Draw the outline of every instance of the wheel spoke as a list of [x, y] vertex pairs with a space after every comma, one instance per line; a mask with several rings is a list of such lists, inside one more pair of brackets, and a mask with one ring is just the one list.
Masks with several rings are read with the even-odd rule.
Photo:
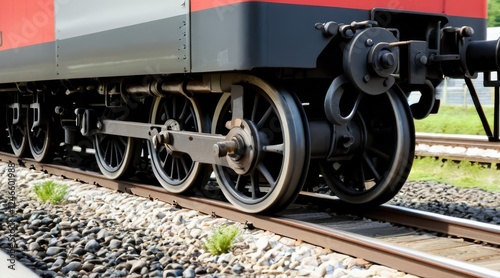
[[275, 179], [274, 178], [267, 168], [263, 163], [259, 163], [257, 166], [258, 173], [259, 172], [260, 172], [266, 180], [270, 186], [270, 187], [274, 187], [276, 183]]
[[235, 189], [240, 192], [244, 189], [244, 185], [245, 185], [242, 180], [243, 180], [242, 176], [240, 175], [239, 174], [235, 183]]
[[106, 140], [103, 140], [102, 142], [104, 146], [103, 147], [105, 151], [105, 153], [104, 160], [109, 162], [110, 159], [112, 155], [112, 151], [110, 142], [107, 138]]
[[252, 122], [255, 122], [256, 112], [257, 114], [257, 109], [259, 102], [260, 97], [259, 96], [257, 93], [254, 98], [254, 101], [252, 111], [251, 118], [250, 118]]
[[123, 159], [124, 155], [124, 151], [116, 142], [115, 146], [116, 144], [117, 153], [119, 154], [118, 157], [119, 159], [117, 160], [119, 160]]
[[171, 157], [171, 161], [170, 174], [170, 178], [175, 179], [173, 178], [174, 176], [175, 171], [176, 159], [173, 157]]
[[368, 151], [376, 155], [386, 161], [390, 161], [391, 157], [386, 153], [385, 153], [380, 150], [373, 147], [369, 148], [368, 147]]
[[165, 169], [165, 166], [167, 163], [169, 156], [168, 151], [165, 157], [161, 162], [162, 169]]
[[376, 181], [379, 182], [381, 180], [381, 176], [378, 172], [375, 166], [368, 156], [369, 155], [364, 154], [363, 157], [363, 159], [365, 163], [368, 167], [374, 176]]
[[260, 193], [260, 188], [259, 173], [256, 171], [255, 171], [250, 175], [251, 191], [251, 198], [254, 200], [258, 198], [258, 194]]
[[185, 156], [181, 156], [180, 159], [184, 172], [184, 174], [188, 175], [187, 174], [189, 173], [190, 167], [191, 166], [188, 166], [185, 160]]
[[184, 124], [188, 124], [190, 121], [194, 119], [194, 118], [193, 114], [190, 113], [186, 118], [184, 121]]
[[175, 97], [171, 99], [172, 103], [172, 117], [170, 118], [174, 119], [176, 118], [177, 112], [177, 97], [176, 99]]
[[120, 144], [124, 147], [126, 147], [128, 143], [128, 138], [122, 136], [118, 136], [120, 137], [116, 137], [118, 138], [117, 143], [122, 143]]
[[185, 119], [186, 115], [189, 109], [187, 100], [186, 102], [185, 100], [184, 105], [181, 112], [179, 116], [179, 118], [182, 122]]
[[281, 144], [271, 145], [263, 146], [262, 150], [266, 152], [281, 154], [283, 154], [284, 148], [284, 146], [282, 142]]
[[164, 118], [160, 117], [161, 122], [162, 121], [165, 121], [171, 118], [169, 114], [169, 110], [167, 106], [167, 104], [168, 103], [164, 102], [162, 107], [164, 112], [162, 115], [163, 117], [164, 115]]
[[359, 163], [355, 176], [353, 176], [353, 187], [359, 191], [361, 192], [365, 190], [366, 190], [366, 186], [365, 179], [366, 181], [365, 174], [363, 166], [363, 163]]
[[257, 127], [259, 130], [262, 129], [262, 128], [264, 124], [268, 119], [273, 111], [273, 107], [271, 106], [270, 106], [260, 120], [257, 125]]

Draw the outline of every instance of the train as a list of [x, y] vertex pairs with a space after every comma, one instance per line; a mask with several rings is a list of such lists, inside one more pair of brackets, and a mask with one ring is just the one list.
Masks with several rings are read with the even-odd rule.
[[[487, 1], [450, 0], [428, 1], [404, 0], [218, 0], [144, 0], [20, 0], [0, 2], [0, 92], [3, 100], [0, 109], [6, 120], [2, 121], [0, 134], [5, 146], [17, 157], [30, 157], [37, 161], [49, 161], [58, 153], [77, 148], [87, 153], [91, 150], [100, 171], [109, 179], [128, 179], [144, 160], [159, 184], [171, 193], [184, 194], [213, 177], [225, 198], [237, 209], [250, 213], [276, 213], [288, 207], [302, 191], [321, 181], [349, 208], [369, 208], [387, 202], [397, 194], [407, 179], [414, 158], [415, 138], [414, 119], [422, 119], [440, 109], [435, 89], [445, 77], [465, 79], [473, 97], [475, 92], [471, 80], [480, 72], [487, 77], [484, 86], [496, 87], [495, 123], [492, 131], [479, 102], [474, 102], [490, 139], [498, 141], [498, 82], [489, 76], [500, 70], [500, 40], [486, 40]], [[408, 104], [408, 97], [412, 92], [419, 95], [418, 101]], [[80, 144], [85, 137], [90, 144]]]

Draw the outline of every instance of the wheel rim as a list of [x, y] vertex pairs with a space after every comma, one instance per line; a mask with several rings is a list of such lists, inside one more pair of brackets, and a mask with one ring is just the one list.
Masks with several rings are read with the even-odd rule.
[[[149, 140], [148, 145], [153, 170], [155, 175], [162, 186], [167, 190], [174, 193], [180, 193], [184, 192], [203, 179], [205, 174], [201, 172], [203, 167], [200, 163], [193, 161], [189, 155], [185, 153], [178, 153], [170, 151], [166, 145], [159, 145], [156, 150]], [[165, 130], [178, 130], [200, 132], [202, 131], [201, 113], [196, 102], [179, 94], [174, 94], [164, 97], [155, 99], [150, 119], [151, 123], [164, 125]]]
[[22, 113], [18, 123], [13, 125], [13, 112], [14, 114], [13, 108], [9, 107], [7, 109], [7, 121], [8, 133], [11, 147], [13, 152], [15, 156], [20, 157], [22, 156], [26, 148], [27, 142], [27, 131], [26, 122], [24, 118]]
[[[139, 144], [134, 138], [128, 137], [104, 134], [97, 134], [93, 136], [96, 160], [99, 168], [104, 176], [110, 179], [117, 179], [133, 173], [133, 165], [138, 159], [140, 149], [137, 145]], [[126, 111], [122, 106], [118, 108], [105, 108], [102, 118], [117, 120], [125, 120], [128, 113]]]
[[[306, 141], [299, 110], [292, 95], [284, 91], [278, 91], [259, 79], [250, 77], [246, 82], [251, 83], [244, 85], [245, 91], [243, 113], [244, 120], [257, 131], [253, 134], [255, 138], [256, 158], [251, 170], [241, 176], [228, 167], [213, 165], [214, 173], [223, 192], [227, 199], [239, 209], [250, 213], [273, 212], [282, 209], [295, 199], [302, 185], [304, 169], [306, 158]], [[232, 115], [230, 107], [230, 95], [225, 93], [220, 100], [215, 113], [212, 129], [212, 133], [225, 135], [229, 131], [226, 127], [226, 122], [231, 120]]]
[[350, 152], [351, 158], [347, 160], [321, 161], [320, 165], [321, 171], [325, 180], [334, 193], [343, 201], [355, 205], [363, 206], [378, 205], [391, 199], [400, 189], [406, 180], [412, 165], [414, 152], [414, 127], [408, 107], [403, 97], [394, 90], [378, 96], [364, 96], [354, 118], [348, 125], [349, 129], [358, 135], [358, 147]]

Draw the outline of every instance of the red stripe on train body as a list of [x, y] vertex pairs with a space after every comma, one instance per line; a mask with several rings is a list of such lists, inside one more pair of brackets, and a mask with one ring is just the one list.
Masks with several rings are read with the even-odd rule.
[[350, 1], [338, 0], [251, 0], [191, 0], [191, 11], [194, 12], [207, 9], [218, 8], [233, 4], [248, 2], [254, 2], [271, 3], [296, 5], [319, 6], [339, 8], [370, 10], [374, 8], [382, 8], [391, 9], [432, 13], [441, 13], [453, 16], [457, 16], [481, 18], [487, 18], [487, 0], [482, 0], [474, 1], [473, 6], [469, 0], [379, 0]]
[[1, 41], [0, 50], [4, 50], [48, 42], [55, 41], [54, 0], [18, 0], [14, 1], [0, 1], [0, 23]]

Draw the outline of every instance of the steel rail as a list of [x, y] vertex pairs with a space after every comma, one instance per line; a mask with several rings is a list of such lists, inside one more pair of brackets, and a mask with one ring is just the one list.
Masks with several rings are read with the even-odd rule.
[[464, 238], [476, 240], [496, 245], [500, 245], [500, 226], [466, 219], [463, 219], [417, 210], [389, 205], [383, 205], [370, 211], [363, 213], [364, 216], [380, 220], [428, 230]]
[[[412, 227], [444, 234], [473, 240], [496, 245], [500, 245], [500, 226], [471, 220], [458, 218], [409, 208], [390, 205], [381, 205], [369, 210], [365, 210], [354, 213], [360, 216], [401, 225]], [[303, 202], [312, 202], [333, 208], [336, 211], [354, 212], [341, 208], [342, 204], [336, 197], [306, 192], [302, 192], [300, 197]]]
[[500, 142], [490, 142], [486, 136], [472, 135], [450, 134], [423, 133], [416, 132], [416, 143], [419, 144], [444, 145], [447, 146], [459, 146], [469, 148], [476, 147], [476, 148], [500, 150]]
[[170, 194], [162, 188], [143, 184], [113, 180], [109, 180], [98, 174], [85, 172], [64, 166], [42, 164], [28, 159], [17, 159], [10, 154], [0, 153], [0, 161], [9, 161], [27, 167], [53, 174], [75, 179], [84, 182], [98, 185], [128, 193], [159, 200], [181, 207], [195, 210], [216, 216], [222, 217], [292, 238], [300, 239], [306, 242], [353, 256], [360, 257], [370, 261], [420, 276], [435, 277], [500, 277], [500, 272], [474, 265], [390, 244], [371, 238], [344, 231], [328, 228], [298, 220], [292, 220], [281, 217], [247, 214], [235, 210], [230, 204], [196, 197]]
[[[466, 149], [457, 153], [445, 150], [441, 151], [429, 151], [421, 149], [416, 151], [416, 156], [425, 157], [440, 157], [438, 158], [454, 161], [467, 161], [495, 165], [498, 167], [500, 163], [500, 159], [495, 152], [500, 152], [500, 143], [496, 142], [489, 142], [486, 136], [464, 135], [437, 134], [429, 133], [416, 133], [416, 144], [419, 145], [440, 146], [451, 147], [460, 147]], [[477, 150], [492, 151], [494, 152], [492, 153], [484, 155], [478, 155]]]

